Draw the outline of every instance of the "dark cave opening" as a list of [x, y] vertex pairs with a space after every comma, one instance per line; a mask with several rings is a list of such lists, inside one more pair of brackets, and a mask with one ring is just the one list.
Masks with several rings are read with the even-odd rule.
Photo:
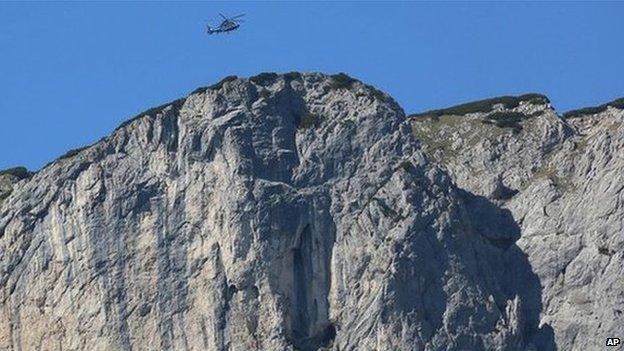
[[329, 287], [329, 262], [326, 257], [333, 243], [333, 236], [316, 238], [311, 227], [307, 225], [301, 232], [293, 249], [291, 249], [292, 269], [291, 322], [291, 341], [295, 349], [303, 351], [315, 351], [332, 343], [336, 334], [336, 329], [333, 324], [328, 321], [328, 306], [326, 300]]

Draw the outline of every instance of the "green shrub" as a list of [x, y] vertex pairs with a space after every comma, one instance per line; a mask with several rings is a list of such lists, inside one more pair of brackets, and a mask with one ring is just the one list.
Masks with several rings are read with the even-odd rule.
[[284, 74], [284, 79], [288, 82], [290, 82], [294, 80], [298, 80], [302, 78], [302, 75], [298, 72], [289, 72]]
[[404, 169], [405, 171], [410, 172], [414, 170], [415, 168], [413, 164], [409, 161], [403, 161], [402, 163], [401, 161], [400, 167]]
[[610, 106], [619, 109], [624, 109], [624, 98], [620, 98], [615, 100], [614, 100], [609, 103], [608, 102], [608, 106]]
[[17, 179], [22, 179], [30, 177], [33, 174], [25, 168], [26, 167], [15, 167], [3, 170], [0, 170], [0, 176], [3, 175], [9, 175], [19, 178]]
[[200, 87], [192, 91], [189, 95], [193, 95], [195, 94], [202, 93], [206, 92], [209, 88], [210, 87]]
[[566, 112], [563, 115], [564, 118], [569, 119], [583, 116], [596, 114], [605, 111], [607, 108], [607, 106], [600, 105], [602, 106], [587, 107]]
[[269, 72], [265, 73], [262, 73], [255, 76], [249, 78], [250, 81], [258, 85], [264, 86], [272, 83], [280, 77], [275, 73]]
[[191, 92], [191, 96], [193, 94], [206, 92], [208, 90], [218, 90], [222, 88], [224, 84], [224, 83], [236, 80], [239, 78], [235, 75], [230, 75], [232, 76], [227, 76], [220, 81], [219, 82], [207, 87], [201, 87]]
[[260, 89], [258, 93], [260, 97], [264, 98], [265, 99], [269, 97], [270, 95], [270, 91], [262, 88], [263, 89]]
[[227, 76], [217, 83], [212, 85], [207, 88], [210, 90], [217, 90], [221, 89], [226, 82], [236, 81], [235, 80], [239, 78], [235, 75], [230, 75], [232, 76]]
[[70, 158], [77, 155], [79, 153], [84, 150], [88, 148], [90, 146], [84, 146], [86, 147], [75, 148], [77, 149], [72, 149], [68, 151], [57, 159], [60, 159], [58, 160]]
[[624, 109], [624, 98], [620, 98], [610, 102], [597, 106], [578, 109], [569, 111], [563, 114], [563, 117], [567, 119], [572, 118], [581, 117], [581, 116], [597, 114], [597, 113], [604, 112], [609, 106], [620, 109]]
[[330, 85], [332, 89], [348, 89], [352, 88], [353, 84], [357, 82], [357, 80], [351, 77], [344, 73], [339, 73], [330, 76]]
[[386, 100], [386, 96], [383, 92], [372, 86], [368, 85], [365, 86], [372, 92], [373, 97], [379, 100], [383, 100], [382, 101]]
[[522, 126], [520, 124], [521, 121], [527, 117], [524, 114], [519, 112], [510, 112], [500, 111], [488, 115], [485, 120], [482, 121], [483, 123], [496, 125], [497, 127], [504, 128], [511, 128], [515, 134], [522, 130]]
[[501, 126], [505, 126], [517, 123], [521, 121], [526, 118], [525, 114], [518, 112], [510, 112], [500, 111], [488, 115], [487, 118], [494, 121], [497, 125]]
[[318, 128], [324, 119], [321, 116], [308, 112], [301, 116], [298, 127], [301, 129], [314, 128]]
[[434, 110], [410, 115], [410, 117], [426, 116], [459, 115], [464, 115], [472, 113], [488, 113], [497, 104], [502, 104], [507, 109], [512, 109], [520, 105], [521, 102], [526, 101], [532, 104], [542, 104], [549, 103], [548, 97], [538, 94], [532, 93], [519, 96], [503, 96], [462, 104], [443, 109]]
[[166, 107], [171, 106], [177, 111], [179, 111], [186, 100], [185, 98], [181, 98], [161, 105], [147, 110], [142, 112], [127, 120], [120, 124], [115, 130], [116, 131], [123, 128], [138, 119], [144, 116], [149, 116], [154, 117], [158, 113], [165, 109]]
[[533, 93], [528, 93], [530, 94], [525, 94], [520, 96], [521, 101], [527, 101], [531, 104], [536, 105], [550, 104], [550, 100], [545, 96], [541, 94]]
[[613, 254], [613, 252], [608, 249], [610, 248], [603, 246], [599, 246], [598, 249], [599, 253], [603, 255], [612, 256]]

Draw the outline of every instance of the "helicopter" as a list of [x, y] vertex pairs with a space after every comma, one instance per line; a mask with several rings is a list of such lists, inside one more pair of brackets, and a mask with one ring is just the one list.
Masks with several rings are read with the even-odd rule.
[[239, 28], [240, 23], [244, 21], [240, 18], [246, 14], [239, 15], [229, 18], [220, 13], [219, 14], [223, 19], [220, 25], [216, 28], [212, 28], [207, 24], [207, 32], [209, 35], [214, 34], [231, 32]]

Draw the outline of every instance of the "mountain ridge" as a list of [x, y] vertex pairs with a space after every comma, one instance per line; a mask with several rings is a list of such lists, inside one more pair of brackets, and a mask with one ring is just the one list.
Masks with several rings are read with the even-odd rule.
[[616, 155], [624, 148], [624, 112], [613, 107], [586, 118], [563, 119], [547, 104], [512, 100], [510, 104], [487, 102], [487, 107], [461, 117], [442, 114], [410, 118], [396, 102], [374, 88], [345, 76], [305, 73], [286, 76], [264, 74], [247, 79], [232, 79], [136, 116], [97, 143], [55, 161], [28, 179], [18, 180], [0, 204], [0, 348], [37, 349], [49, 344], [75, 349], [339, 350], [464, 350], [579, 350], [595, 348], [620, 330], [624, 302], [618, 294], [622, 289], [622, 191], [624, 164]]
[[[483, 108], [491, 110], [492, 105], [500, 103], [503, 104], [513, 104], [537, 98], [535, 101], [541, 100], [548, 105], [550, 101], [546, 94], [538, 93], [526, 93], [518, 95], [500, 95], [482, 99], [474, 100], [446, 107], [420, 112], [409, 113], [407, 117], [422, 117], [431, 115], [452, 114], [462, 115], [477, 112], [483, 112]], [[257, 75], [247, 78], [230, 75], [211, 85], [197, 88], [190, 93], [185, 97], [166, 102], [158, 106], [149, 108], [127, 119], [119, 124], [111, 133], [130, 124], [135, 120], [152, 114], [170, 105], [179, 105], [187, 98], [192, 95], [210, 90], [217, 90], [221, 89], [224, 83], [238, 79], [247, 79], [253, 82], [256, 81], [260, 85], [261, 80], [268, 78], [273, 79], [281, 77], [287, 80], [295, 79], [303, 73], [299, 72], [290, 72], [284, 73], [268, 72], [264, 72]], [[572, 109], [558, 114], [563, 118], [572, 118], [581, 116], [594, 115], [604, 111], [609, 107], [624, 109], [622, 102], [623, 98], [617, 98], [603, 104]], [[57, 160], [72, 156], [77, 152], [92, 146], [99, 141], [94, 142], [94, 143], [72, 149], [37, 170], [28, 170], [33, 174], [48, 166]], [[338, 73], [327, 76], [338, 77], [345, 77], [343, 79], [363, 83], [359, 80], [344, 73]], [[23, 166], [18, 165], [0, 171], [0, 172]]]

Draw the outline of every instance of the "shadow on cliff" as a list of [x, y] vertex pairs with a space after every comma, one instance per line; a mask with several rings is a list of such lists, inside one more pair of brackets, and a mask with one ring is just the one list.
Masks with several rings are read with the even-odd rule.
[[524, 327], [521, 335], [525, 349], [530, 350], [531, 343], [537, 351], [552, 351], [557, 350], [552, 327], [547, 324], [539, 325], [540, 314], [543, 308], [542, 301], [542, 286], [538, 276], [534, 272], [526, 254], [516, 243], [521, 234], [520, 228], [509, 210], [500, 207], [486, 197], [476, 195], [461, 189], [460, 194], [464, 201], [473, 227], [487, 242], [491, 253], [488, 257], [489, 262], [501, 288], [506, 301], [496, 301], [502, 313], [506, 313], [505, 305], [507, 300], [513, 300], [516, 296], [520, 297], [522, 314], [519, 318], [524, 319]]

